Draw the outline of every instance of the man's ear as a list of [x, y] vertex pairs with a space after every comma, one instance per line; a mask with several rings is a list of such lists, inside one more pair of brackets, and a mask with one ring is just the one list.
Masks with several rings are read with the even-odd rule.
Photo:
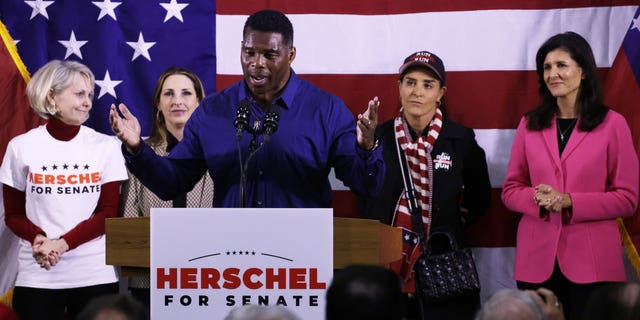
[[296, 54], [296, 48], [294, 45], [290, 51], [289, 56], [289, 64], [290, 64], [295, 60]]

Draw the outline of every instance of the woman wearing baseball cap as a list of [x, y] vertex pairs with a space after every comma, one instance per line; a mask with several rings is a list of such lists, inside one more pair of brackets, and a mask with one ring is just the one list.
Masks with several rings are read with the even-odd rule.
[[[416, 214], [421, 214], [425, 239], [433, 232], [446, 232], [454, 236], [461, 248], [465, 245], [462, 236], [464, 228], [484, 213], [489, 206], [491, 189], [484, 150], [476, 143], [474, 131], [452, 121], [446, 116], [444, 97], [447, 89], [444, 64], [438, 56], [428, 51], [418, 51], [407, 57], [399, 69], [398, 86], [401, 106], [397, 116], [376, 128], [376, 135], [382, 138], [384, 160], [387, 168], [383, 189], [378, 196], [360, 199], [362, 212], [365, 216], [378, 219], [384, 223], [403, 229], [403, 260], [392, 263], [391, 268], [402, 278], [407, 296], [406, 319], [472, 319], [479, 305], [479, 294], [474, 294], [444, 302], [421, 299], [414, 269], [415, 263], [421, 251], [422, 243], [414, 240], [418, 238], [411, 220], [410, 205], [406, 190], [414, 189], [417, 201]], [[428, 243], [435, 249], [442, 247], [437, 243]], [[403, 176], [412, 177], [405, 180]]]

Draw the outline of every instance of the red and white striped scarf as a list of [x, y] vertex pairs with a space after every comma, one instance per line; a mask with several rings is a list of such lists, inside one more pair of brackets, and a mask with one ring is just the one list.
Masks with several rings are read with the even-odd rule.
[[[413, 186], [418, 196], [418, 201], [422, 210], [422, 218], [424, 229], [425, 239], [428, 237], [432, 213], [432, 188], [433, 170], [431, 154], [434, 144], [439, 135], [442, 125], [442, 111], [437, 107], [435, 114], [429, 125], [427, 136], [420, 136], [417, 141], [413, 141], [408, 124], [401, 113], [394, 121], [396, 139], [405, 155], [409, 172]], [[401, 276], [405, 283], [403, 292], [415, 292], [415, 285], [413, 268], [422, 251], [417, 236], [412, 230], [412, 221], [406, 196], [406, 192], [402, 192], [397, 204], [392, 225], [403, 230], [403, 259], [391, 264], [391, 269]]]

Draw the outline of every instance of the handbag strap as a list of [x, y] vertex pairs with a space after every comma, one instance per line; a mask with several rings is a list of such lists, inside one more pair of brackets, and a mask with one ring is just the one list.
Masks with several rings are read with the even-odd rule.
[[408, 203], [408, 207], [412, 220], [412, 230], [418, 235], [419, 241], [423, 243], [423, 253], [426, 249], [426, 241], [424, 231], [424, 226], [422, 218], [422, 210], [418, 202], [417, 195], [410, 177], [411, 177], [409, 172], [405, 154], [401, 149], [399, 142], [395, 138], [397, 152], [401, 170], [406, 198]]

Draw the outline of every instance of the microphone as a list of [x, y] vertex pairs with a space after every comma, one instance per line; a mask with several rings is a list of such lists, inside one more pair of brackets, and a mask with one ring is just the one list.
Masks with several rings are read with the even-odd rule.
[[269, 110], [266, 114], [263, 126], [263, 130], [265, 135], [264, 138], [264, 142], [267, 143], [270, 139], [271, 135], [277, 132], [280, 115], [280, 106], [277, 104], [273, 104]]
[[249, 127], [249, 113], [250, 113], [249, 109], [251, 106], [250, 102], [246, 98], [240, 101], [236, 114], [236, 116], [233, 123], [235, 128], [237, 129], [236, 136], [237, 139], [240, 140], [244, 131]]
[[[266, 113], [263, 125], [261, 130], [257, 132], [249, 127], [248, 120], [250, 103], [246, 99], [241, 101], [238, 109], [236, 118], [234, 121], [234, 125], [238, 130], [238, 141], [237, 141], [240, 166], [240, 204], [242, 208], [247, 207], [246, 190], [246, 184], [248, 167], [251, 159], [270, 139], [271, 135], [277, 131], [280, 114], [280, 106], [276, 104], [273, 104]], [[249, 146], [249, 155], [243, 164], [240, 142], [240, 138], [244, 130], [247, 130], [254, 135]], [[263, 141], [258, 146], [256, 140], [257, 134], [261, 134], [264, 133]]]

